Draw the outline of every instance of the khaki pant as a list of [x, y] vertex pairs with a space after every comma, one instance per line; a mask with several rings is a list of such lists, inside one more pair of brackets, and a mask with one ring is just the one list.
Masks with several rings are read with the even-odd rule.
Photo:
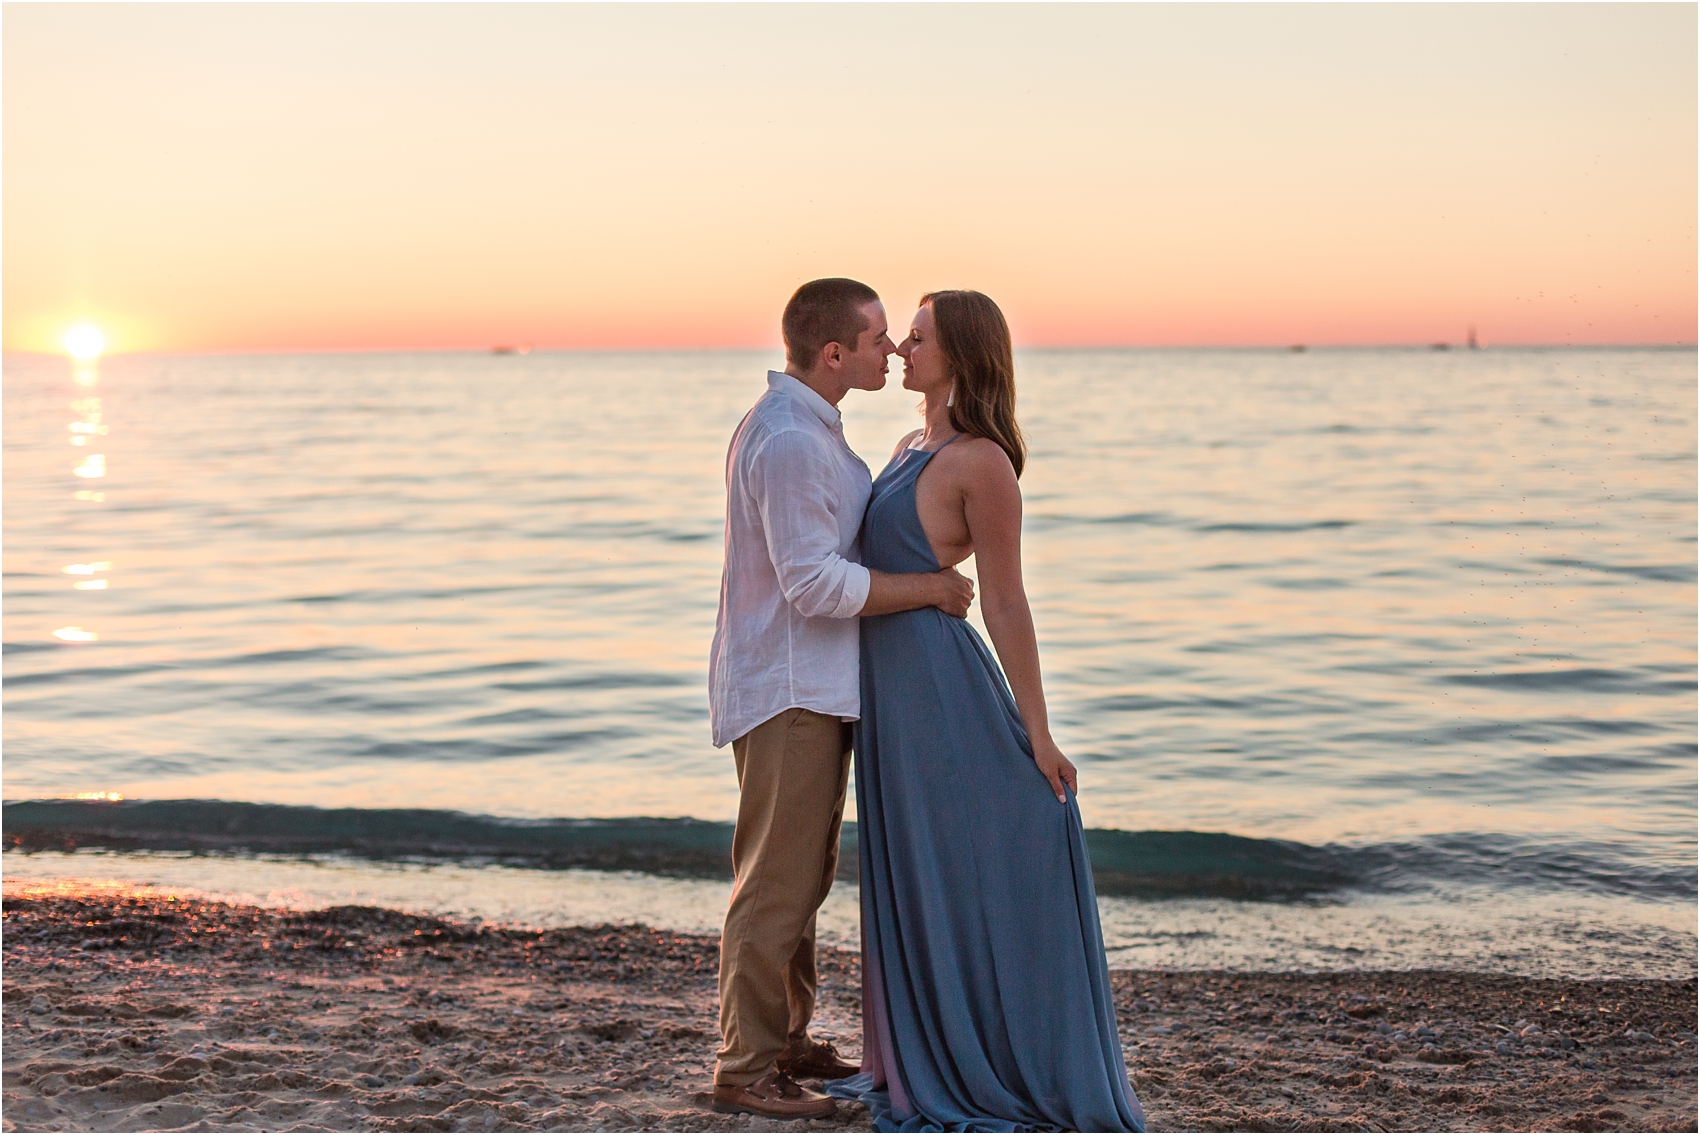
[[780, 1059], [803, 1051], [816, 998], [815, 914], [829, 892], [836, 870], [850, 756], [851, 727], [837, 718], [798, 708], [783, 711], [733, 742], [741, 795], [733, 846], [734, 888], [721, 942], [720, 983], [722, 1045], [714, 1077], [715, 1084], [745, 1086], [772, 1072]]

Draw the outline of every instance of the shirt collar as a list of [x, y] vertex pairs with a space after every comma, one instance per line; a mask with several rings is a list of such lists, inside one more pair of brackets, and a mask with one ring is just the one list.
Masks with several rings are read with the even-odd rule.
[[841, 413], [817, 393], [795, 377], [785, 373], [769, 370], [768, 375], [769, 389], [781, 391], [802, 402], [831, 430], [841, 428]]

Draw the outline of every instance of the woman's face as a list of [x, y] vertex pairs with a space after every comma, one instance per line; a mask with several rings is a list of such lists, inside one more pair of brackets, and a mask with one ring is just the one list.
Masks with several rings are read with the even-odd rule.
[[922, 306], [914, 316], [909, 334], [897, 348], [897, 353], [903, 360], [903, 387], [924, 394], [949, 390], [952, 380], [947, 370], [945, 359], [936, 338], [933, 312], [930, 306]]

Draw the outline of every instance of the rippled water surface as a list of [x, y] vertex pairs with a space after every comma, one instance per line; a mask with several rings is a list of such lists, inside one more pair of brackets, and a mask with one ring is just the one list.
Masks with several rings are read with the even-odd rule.
[[[719, 581], [724, 445], [776, 360], [762, 353], [525, 355], [118, 357], [80, 374], [61, 358], [5, 358], [5, 797], [92, 792], [371, 807], [422, 806], [510, 816], [733, 816], [737, 792], [729, 753], [709, 746], [704, 673]], [[1316, 842], [1376, 842], [1453, 833], [1585, 841], [1662, 871], [1693, 865], [1695, 832], [1696, 358], [1693, 351], [1030, 352], [1019, 357], [1022, 411], [1033, 454], [1024, 482], [1028, 573], [1058, 739], [1082, 767], [1083, 812], [1094, 827], [1215, 831]], [[914, 418], [913, 396], [895, 386], [846, 398], [847, 437], [876, 471]]]

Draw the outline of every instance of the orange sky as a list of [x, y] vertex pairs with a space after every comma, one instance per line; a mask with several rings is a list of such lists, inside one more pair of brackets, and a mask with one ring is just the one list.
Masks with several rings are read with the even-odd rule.
[[113, 350], [217, 350], [770, 345], [789, 291], [814, 275], [854, 275], [879, 288], [899, 322], [923, 289], [975, 286], [999, 300], [1024, 345], [1458, 342], [1473, 322], [1486, 343], [1692, 343], [1696, 338], [1696, 8], [1692, 5], [1078, 6], [6, 5], [3, 10], [4, 347], [48, 351], [80, 319], [102, 326]]

